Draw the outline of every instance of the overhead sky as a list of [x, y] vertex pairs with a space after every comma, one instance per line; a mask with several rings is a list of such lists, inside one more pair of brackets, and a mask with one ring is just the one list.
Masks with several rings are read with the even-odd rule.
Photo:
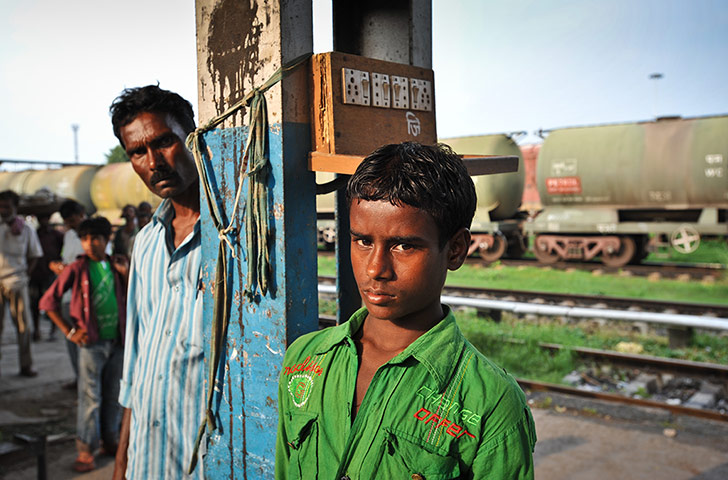
[[[534, 131], [567, 126], [636, 121], [664, 115], [698, 116], [728, 113], [728, 0], [433, 0], [433, 67], [436, 75], [435, 96], [439, 137], [522, 131], [532, 134], [523, 141], [534, 141]], [[53, 0], [0, 1], [0, 159], [74, 161], [73, 123], [78, 125], [79, 162], [104, 163], [104, 154], [116, 145], [108, 115], [108, 105], [123, 88], [159, 82], [161, 87], [177, 91], [197, 105], [194, 0], [78, 0], [70, 3]], [[325, 0], [315, 0], [315, 51], [320, 52], [332, 49]], [[662, 73], [662, 79], [649, 80], [651, 73]]]

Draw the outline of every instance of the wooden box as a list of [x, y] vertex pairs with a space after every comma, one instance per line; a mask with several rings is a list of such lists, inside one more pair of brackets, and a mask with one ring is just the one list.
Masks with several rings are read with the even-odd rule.
[[[362, 158], [384, 144], [414, 141], [425, 144], [434, 144], [437, 140], [434, 101], [434, 72], [428, 69], [367, 58], [336, 52], [330, 52], [312, 56], [312, 113], [311, 122], [313, 139], [312, 169], [348, 173], [324, 164], [344, 160], [349, 156]], [[347, 79], [353, 81], [347, 71], [367, 76], [370, 85], [366, 85], [370, 97], [368, 105], [361, 104], [359, 100], [364, 100], [358, 89], [364, 84], [363, 79], [352, 91], [350, 82], [345, 88]], [[389, 94], [389, 105], [377, 98], [379, 93], [384, 91], [378, 79], [387, 79]], [[399, 97], [395, 93], [395, 87], [392, 82], [407, 80], [407, 89], [398, 88]], [[412, 98], [403, 98], [402, 91]]]

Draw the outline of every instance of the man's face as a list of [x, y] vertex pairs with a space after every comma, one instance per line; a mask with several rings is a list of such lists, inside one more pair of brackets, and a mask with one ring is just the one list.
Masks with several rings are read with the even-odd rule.
[[120, 135], [134, 170], [144, 182], [149, 190], [163, 198], [174, 198], [189, 193], [192, 188], [197, 189], [198, 174], [192, 155], [184, 144], [185, 132], [178, 122], [169, 114], [150, 112], [142, 112], [132, 122], [120, 128]]
[[415, 326], [432, 324], [441, 318], [442, 312], [440, 301], [441, 290], [444, 284], [448, 268], [452, 267], [450, 241], [440, 250], [438, 243], [438, 229], [433, 218], [422, 210], [406, 205], [399, 208], [386, 201], [368, 201], [353, 199], [350, 210], [351, 250], [351, 261], [359, 291], [371, 317], [392, 321], [402, 326]]
[[11, 222], [15, 217], [17, 213], [17, 209], [11, 200], [0, 200], [0, 217], [3, 222]]
[[80, 225], [82, 221], [86, 219], [86, 215], [83, 213], [77, 213], [63, 219], [65, 226], [70, 229], [77, 230]]
[[91, 260], [98, 261], [102, 261], [105, 257], [105, 251], [108, 241], [108, 239], [101, 235], [96, 235], [88, 234], [81, 237], [81, 243], [84, 251]]
[[135, 208], [131, 207], [127, 207], [123, 209], [121, 217], [125, 219], [128, 222], [132, 222], [136, 216]]

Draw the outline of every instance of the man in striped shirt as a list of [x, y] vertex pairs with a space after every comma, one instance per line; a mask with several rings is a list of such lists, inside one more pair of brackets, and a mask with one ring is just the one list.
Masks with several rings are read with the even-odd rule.
[[110, 107], [114, 132], [129, 157], [135, 171], [151, 191], [164, 199], [150, 222], [137, 235], [132, 256], [128, 292], [126, 345], [119, 401], [124, 411], [114, 473], [114, 479], [203, 478], [202, 468], [198, 467], [191, 477], [186, 474], [197, 430], [202, 420], [204, 399], [202, 301], [200, 259], [200, 201], [197, 170], [193, 158], [184, 143], [187, 135], [196, 128], [191, 104], [178, 95], [153, 85], [124, 90]]

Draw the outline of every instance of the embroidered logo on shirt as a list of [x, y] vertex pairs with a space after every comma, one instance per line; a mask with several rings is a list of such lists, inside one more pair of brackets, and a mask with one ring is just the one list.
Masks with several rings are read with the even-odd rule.
[[319, 377], [323, 371], [321, 367], [318, 362], [319, 358], [314, 359], [314, 361], [309, 364], [311, 358], [309, 355], [303, 362], [296, 365], [290, 366], [291, 367], [286, 366], [284, 372], [285, 375], [290, 375], [299, 372], [310, 372], [314, 373]]
[[451, 416], [460, 417], [463, 424], [468, 424], [476, 426], [480, 424], [482, 416], [468, 409], [462, 407], [459, 403], [447, 399], [442, 395], [437, 393], [436, 391], [425, 386], [421, 386], [415, 394], [424, 399], [424, 404], [434, 410], [442, 412], [446, 412], [447, 416]]
[[465, 435], [475, 439], [475, 436], [469, 432], [463, 427], [452, 422], [424, 408], [420, 408], [413, 416], [419, 421], [422, 421], [426, 424], [433, 422], [435, 429], [441, 427], [446, 428], [446, 433], [458, 439]]
[[298, 407], [302, 407], [307, 401], [309, 399], [313, 384], [313, 379], [311, 375], [298, 374], [291, 377], [291, 378], [288, 384], [288, 390], [293, 399], [293, 403]]

